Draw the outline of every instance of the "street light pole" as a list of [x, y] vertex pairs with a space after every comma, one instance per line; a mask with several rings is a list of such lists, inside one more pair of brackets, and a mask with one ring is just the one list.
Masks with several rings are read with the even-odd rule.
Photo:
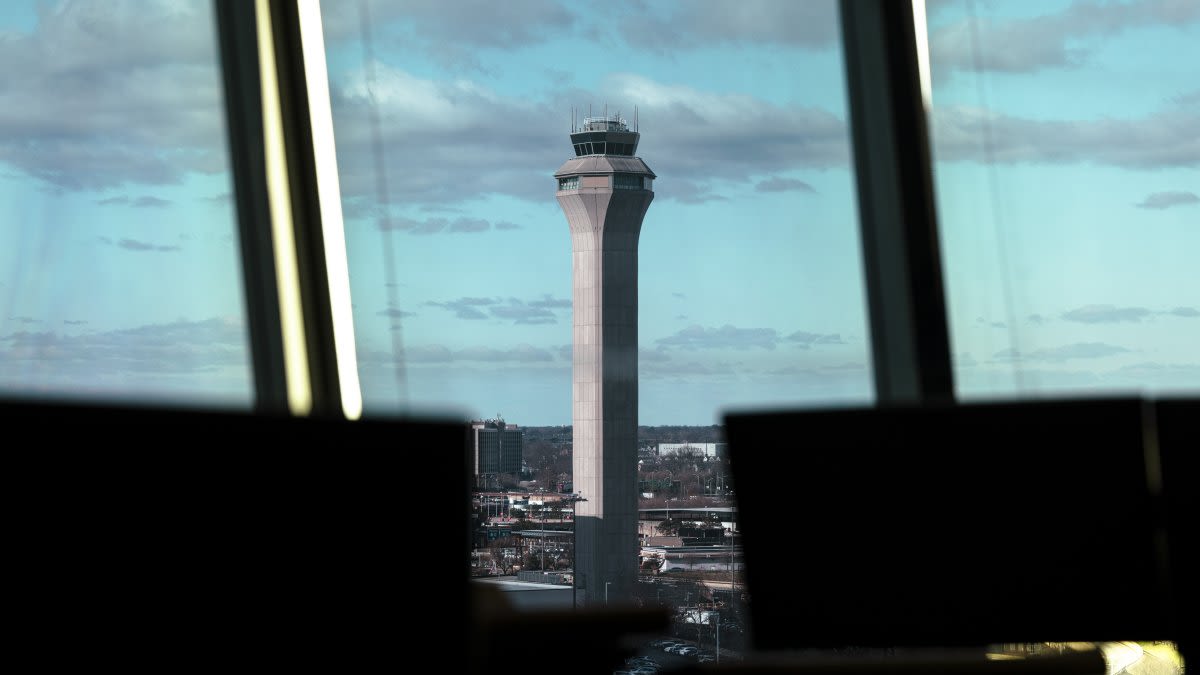
[[736, 515], [734, 511], [731, 511], [730, 518], [731, 525], [730, 526], [730, 585], [731, 583], [730, 593], [731, 603], [735, 596], [736, 584], [735, 555], [735, 550], [734, 548], [736, 540], [735, 534], [736, 520]]
[[608, 589], [611, 582], [606, 581], [605, 584], [605, 604], [607, 607], [609, 598], [608, 593]]
[[577, 609], [578, 569], [577, 534], [578, 517], [577, 510], [578, 503], [587, 500], [574, 493], [568, 498], [572, 511], [572, 579], [572, 594], [573, 610]]
[[713, 612], [716, 620], [716, 645], [715, 654], [716, 652], [715, 662], [719, 664], [720, 654], [720, 643], [719, 639], [720, 625], [720, 621], [719, 612]]

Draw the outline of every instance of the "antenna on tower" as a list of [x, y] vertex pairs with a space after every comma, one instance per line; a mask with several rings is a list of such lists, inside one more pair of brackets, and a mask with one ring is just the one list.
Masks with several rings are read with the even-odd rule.
[[638, 132], [638, 108], [635, 104], [635, 132]]

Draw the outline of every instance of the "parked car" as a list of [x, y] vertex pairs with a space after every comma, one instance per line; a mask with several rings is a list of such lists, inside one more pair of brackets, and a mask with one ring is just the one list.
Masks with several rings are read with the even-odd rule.
[[690, 647], [688, 645], [681, 643], [677, 643], [665, 649], [668, 652], [682, 655], [684, 649], [688, 649]]

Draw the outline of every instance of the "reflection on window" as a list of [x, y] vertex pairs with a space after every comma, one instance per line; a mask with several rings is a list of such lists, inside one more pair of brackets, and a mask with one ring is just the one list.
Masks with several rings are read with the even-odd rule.
[[574, 190], [579, 188], [579, 177], [577, 176], [559, 179], [559, 190]]
[[0, 199], [0, 395], [115, 398], [247, 406], [252, 397], [224, 126], [224, 114], [212, 7], [207, 3], [46, 3], [12, 1], [0, 19]]
[[1056, 3], [981, 3], [964, 1], [931, 4], [928, 19], [932, 82], [932, 135], [949, 316], [958, 391], [964, 397], [1130, 391], [1161, 393], [1200, 389], [1200, 300], [1195, 252], [1200, 249], [1200, 183], [1198, 179], [1200, 123], [1200, 12], [1166, 12], [1153, 3], [1117, 3], [1085, 7]]

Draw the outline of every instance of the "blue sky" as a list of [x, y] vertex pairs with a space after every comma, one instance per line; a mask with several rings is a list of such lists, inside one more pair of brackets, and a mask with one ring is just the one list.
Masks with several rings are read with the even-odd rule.
[[[553, 197], [553, 171], [570, 155], [569, 110], [640, 112], [640, 155], [659, 176], [640, 244], [640, 417], [643, 424], [712, 424], [731, 407], [868, 403], [873, 395], [836, 2], [580, 2], [369, 2], [369, 54], [357, 3], [325, 3], [324, 16], [364, 397], [368, 411], [447, 410], [527, 424], [570, 424], [571, 258], [567, 224]], [[1200, 275], [1194, 263], [1200, 242], [1200, 2], [1033, 3], [935, 2], [929, 7], [937, 190], [957, 383], [965, 398], [1125, 390], [1170, 392], [1200, 387]], [[0, 17], [0, 227], [0, 391], [115, 396], [244, 406], [251, 400], [237, 251], [209, 5], [165, 2], [6, 3]]]

